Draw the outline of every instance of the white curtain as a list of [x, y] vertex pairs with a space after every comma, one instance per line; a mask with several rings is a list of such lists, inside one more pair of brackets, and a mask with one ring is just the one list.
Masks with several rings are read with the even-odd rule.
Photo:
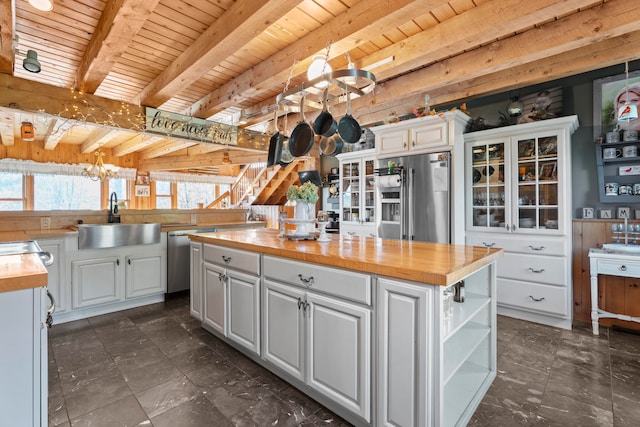
[[[43, 174], [70, 175], [81, 176], [85, 166], [81, 164], [65, 164], [49, 162], [47, 163], [41, 163], [30, 160], [23, 160], [6, 158], [0, 160], [0, 172], [4, 172], [19, 173], [25, 175]], [[128, 168], [119, 168], [115, 178], [122, 178], [132, 180], [136, 179], [136, 169]]]

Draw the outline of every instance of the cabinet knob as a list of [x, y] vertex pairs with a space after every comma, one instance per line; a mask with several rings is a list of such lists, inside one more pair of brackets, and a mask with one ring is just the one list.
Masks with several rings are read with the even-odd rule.
[[119, 266], [120, 264], [120, 262], [119, 257], [116, 261], [116, 265]]
[[530, 295], [529, 297], [532, 301], [539, 302], [544, 301], [546, 297], [536, 298]]
[[628, 268], [624, 265], [621, 265], [619, 268], [620, 271], [626, 271], [627, 269]]
[[306, 278], [301, 274], [298, 274], [298, 276], [301, 282], [306, 286], [312, 286], [314, 282], [314, 277], [312, 276], [308, 276], [310, 277]]
[[540, 273], [544, 272], [544, 269], [534, 269], [531, 267], [530, 266], [528, 270], [532, 272], [533, 273]]

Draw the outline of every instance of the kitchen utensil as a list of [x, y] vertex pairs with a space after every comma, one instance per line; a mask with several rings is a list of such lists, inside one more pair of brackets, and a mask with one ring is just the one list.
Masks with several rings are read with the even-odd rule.
[[304, 91], [300, 103], [301, 121], [296, 126], [292, 132], [289, 141], [289, 151], [293, 157], [298, 157], [306, 155], [310, 150], [313, 145], [314, 139], [314, 133], [312, 128], [305, 120], [304, 112], [305, 100], [305, 94]]
[[328, 86], [323, 90], [322, 101], [323, 109], [321, 112], [316, 118], [313, 125], [313, 129], [316, 135], [320, 135], [324, 137], [329, 137], [336, 133], [337, 128], [337, 124], [332, 115], [328, 110], [327, 102], [328, 90]]
[[335, 155], [340, 153], [343, 147], [343, 141], [337, 133], [334, 134], [328, 137], [322, 137], [320, 141], [320, 150], [323, 155]]
[[362, 133], [361, 128], [359, 124], [351, 115], [351, 108], [350, 93], [347, 87], [347, 110], [346, 115], [341, 118], [338, 127], [338, 133], [344, 142], [353, 144], [359, 141], [361, 137]]
[[267, 167], [271, 167], [279, 162], [279, 158], [282, 150], [282, 146], [284, 138], [283, 134], [279, 132], [277, 121], [278, 121], [278, 109], [276, 108], [274, 120], [275, 133], [271, 136], [269, 146], [267, 162]]

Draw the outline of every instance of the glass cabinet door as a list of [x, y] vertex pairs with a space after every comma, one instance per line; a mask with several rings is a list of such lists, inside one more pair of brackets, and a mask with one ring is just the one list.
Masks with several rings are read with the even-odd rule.
[[505, 196], [507, 190], [505, 183], [505, 146], [503, 142], [472, 146], [472, 204], [473, 226], [482, 227], [504, 227], [507, 213], [506, 208], [507, 200]]
[[518, 183], [515, 189], [514, 197], [517, 207], [517, 226], [522, 229], [558, 229], [558, 178], [560, 174], [558, 158], [558, 141], [556, 135], [521, 139], [515, 140], [517, 156], [515, 170], [517, 171]]
[[341, 192], [343, 200], [342, 209], [341, 221], [352, 221], [357, 222], [359, 221], [360, 209], [360, 161], [356, 160], [357, 161], [345, 161], [342, 165]]
[[375, 192], [374, 163], [374, 159], [364, 159], [364, 166], [365, 172], [363, 184], [364, 190], [364, 216], [361, 221], [373, 223], [375, 222]]

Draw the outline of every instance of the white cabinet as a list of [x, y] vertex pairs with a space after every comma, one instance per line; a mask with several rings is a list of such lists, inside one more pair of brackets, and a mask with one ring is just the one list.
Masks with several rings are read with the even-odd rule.
[[203, 323], [218, 333], [255, 354], [260, 354], [260, 281], [260, 255], [244, 251], [207, 244], [202, 247], [204, 295], [204, 314]]
[[441, 116], [427, 116], [386, 125], [378, 126], [371, 129], [375, 134], [376, 155], [384, 157], [415, 154], [433, 152], [451, 149], [454, 144], [455, 135], [452, 131], [452, 124], [462, 129], [470, 119], [466, 114], [458, 111], [445, 113]]
[[225, 311], [226, 289], [226, 273], [224, 268], [211, 263], [205, 262], [203, 266], [204, 302], [204, 308], [203, 323], [222, 335], [225, 335]]
[[2, 385], [0, 389], [0, 425], [5, 426], [46, 427], [48, 423], [48, 370], [46, 313], [48, 301], [45, 287], [4, 292], [0, 292], [0, 341], [2, 345], [0, 352], [0, 377]]
[[366, 237], [376, 237], [376, 232], [375, 220], [376, 214], [374, 171], [374, 149], [340, 154], [336, 157], [340, 160], [340, 219], [341, 234]]
[[162, 256], [155, 256], [125, 256], [125, 297], [130, 298], [166, 292], [166, 268], [163, 268]]
[[505, 248], [505, 256], [498, 261], [498, 297], [499, 313], [570, 329], [572, 316], [571, 301], [571, 154], [570, 146], [571, 135], [578, 126], [577, 116], [565, 117], [465, 134], [466, 225], [468, 245]]
[[88, 307], [118, 301], [121, 299], [121, 271], [123, 267], [118, 256], [73, 261], [71, 264], [72, 276], [71, 274], [72, 292], [72, 308], [75, 309]]
[[467, 424], [496, 375], [496, 336], [494, 331], [496, 326], [495, 285], [495, 262], [464, 279], [465, 299], [463, 303], [454, 303], [450, 315], [445, 316], [443, 294], [448, 288], [384, 278], [378, 280], [378, 331], [379, 336], [378, 353], [378, 425], [427, 426], [450, 426]]
[[264, 256], [264, 267], [263, 358], [289, 375], [305, 384], [313, 390], [368, 422], [371, 418], [371, 308], [353, 301], [371, 302], [371, 290], [370, 277], [362, 274], [268, 256]]
[[190, 244], [190, 312], [191, 316], [199, 320], [203, 320], [204, 305], [202, 271], [202, 243], [191, 241]]

